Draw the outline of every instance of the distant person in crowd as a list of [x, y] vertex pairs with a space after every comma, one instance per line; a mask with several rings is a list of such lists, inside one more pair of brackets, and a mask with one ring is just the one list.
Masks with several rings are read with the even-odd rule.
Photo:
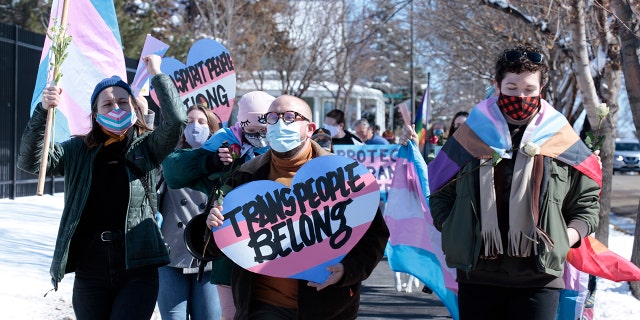
[[[144, 121], [141, 104], [147, 105], [144, 97], [135, 100], [129, 85], [117, 76], [104, 79], [97, 83], [91, 96], [91, 129], [86, 135], [73, 137], [65, 142], [53, 144], [48, 156], [47, 175], [64, 175], [65, 204], [62, 214], [50, 271], [55, 290], [66, 273], [75, 272], [72, 301], [76, 319], [148, 319], [152, 317], [158, 295], [158, 268], [169, 263], [169, 253], [155, 218], [156, 197], [155, 190], [157, 171], [161, 162], [175, 147], [182, 136], [186, 121], [186, 115], [178, 92], [171, 78], [160, 71], [161, 58], [155, 54], [143, 58], [158, 98], [163, 121], [152, 132]], [[18, 159], [18, 168], [36, 174], [40, 168], [47, 111], [59, 104], [60, 95], [64, 93], [60, 87], [52, 86], [43, 90], [42, 101], [35, 109], [22, 137]]]
[[435, 150], [437, 146], [443, 145], [447, 137], [446, 132], [446, 128], [445, 123], [441, 120], [434, 120], [429, 126], [426, 132], [425, 143], [422, 149], [423, 151], [423, 155], [427, 163], [428, 163], [435, 158]]
[[[264, 91], [251, 91], [242, 96], [238, 103], [237, 121], [232, 127], [219, 129], [199, 149], [185, 149], [177, 150], [167, 157], [163, 163], [164, 175], [167, 185], [172, 188], [193, 188], [206, 193], [209, 197], [217, 199], [219, 191], [228, 174], [247, 161], [267, 152], [269, 148], [266, 138], [266, 125], [260, 121], [275, 98]], [[212, 269], [210, 281], [217, 286], [222, 312], [222, 319], [232, 319], [235, 311], [231, 289], [231, 260], [223, 256], [212, 261]]]
[[343, 111], [337, 109], [333, 109], [326, 114], [324, 122], [324, 128], [328, 130], [332, 138], [332, 145], [358, 145], [363, 144], [361, 140], [355, 135], [346, 130], [345, 115]]
[[333, 152], [332, 138], [331, 137], [326, 129], [322, 128], [318, 128], [318, 129], [314, 131], [312, 137], [311, 135], [311, 139], [317, 143], [324, 149], [330, 152]]
[[377, 135], [380, 135], [380, 126], [376, 124], [372, 126], [373, 133]]
[[469, 115], [469, 113], [465, 111], [460, 111], [456, 113], [452, 119], [447, 136], [448, 137], [452, 137], [454, 133], [461, 124], [464, 123]]
[[[368, 277], [382, 258], [389, 234], [381, 213], [378, 211], [365, 234], [339, 263], [326, 267], [331, 274], [325, 282], [321, 284], [290, 278], [278, 278], [255, 273], [234, 265], [232, 275], [232, 287], [236, 309], [235, 319], [357, 319], [360, 302], [361, 282]], [[227, 179], [228, 186], [234, 188], [246, 183], [257, 180], [271, 180], [290, 186], [294, 175], [306, 163], [312, 159], [331, 154], [310, 139], [317, 126], [311, 121], [312, 111], [305, 101], [293, 96], [283, 95], [276, 99], [262, 119], [267, 125], [267, 139], [271, 147], [270, 151], [246, 163], [238, 170], [233, 172]], [[222, 206], [214, 206], [207, 219], [208, 228], [218, 228], [223, 224]]]
[[378, 135], [374, 133], [367, 119], [361, 118], [355, 122], [355, 130], [356, 134], [361, 141], [368, 145], [382, 145], [389, 144], [389, 142], [383, 138]]
[[395, 144], [396, 142], [396, 138], [394, 133], [390, 130], [385, 130], [382, 135], [382, 139], [383, 138], [388, 141], [389, 144]]
[[[203, 270], [203, 277], [207, 281], [198, 281], [198, 273], [199, 269], [198, 260], [190, 254], [185, 245], [184, 234], [185, 227], [193, 217], [203, 212], [206, 206], [208, 195], [204, 192], [189, 188], [181, 188], [175, 189], [167, 186], [161, 173], [158, 188], [159, 200], [159, 208], [163, 218], [161, 228], [165, 241], [170, 246], [170, 265], [159, 268], [159, 278], [160, 282], [158, 298], [158, 307], [163, 320], [175, 320], [220, 319], [222, 313], [216, 285], [210, 283], [212, 264], [208, 262]], [[177, 147], [178, 150], [200, 148], [220, 126], [218, 118], [212, 111], [200, 103], [187, 109], [187, 124], [182, 138]]]
[[458, 295], [460, 319], [527, 319], [536, 320], [555, 319], [561, 291], [564, 287], [563, 270], [569, 248], [580, 246], [581, 239], [594, 232], [598, 224], [602, 173], [598, 159], [579, 138], [566, 119], [540, 96], [547, 82], [548, 69], [541, 49], [527, 46], [517, 46], [500, 52], [495, 65], [494, 83], [498, 94], [481, 102], [473, 108], [467, 119], [448, 140], [436, 158], [429, 164], [430, 210], [435, 228], [441, 231], [442, 247], [447, 265], [457, 269]]

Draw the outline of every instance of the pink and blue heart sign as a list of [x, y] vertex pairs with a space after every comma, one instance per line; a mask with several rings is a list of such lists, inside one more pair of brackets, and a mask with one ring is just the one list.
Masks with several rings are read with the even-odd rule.
[[[229, 52], [223, 45], [212, 39], [201, 39], [193, 44], [188, 54], [186, 64], [174, 58], [166, 57], [162, 59], [161, 71], [171, 77], [178, 90], [181, 99], [186, 109], [199, 103], [205, 105], [218, 115], [225, 127], [230, 117], [235, 98], [236, 88], [236, 81], [235, 66]], [[156, 95], [152, 91], [151, 97], [158, 103]]]
[[238, 265], [250, 271], [275, 277], [300, 279], [323, 283], [331, 274], [325, 268], [340, 262], [358, 242], [368, 229], [377, 211], [379, 203], [379, 188], [375, 178], [366, 167], [347, 157], [331, 155], [315, 158], [302, 166], [293, 178], [290, 187], [271, 180], [254, 181], [235, 188], [224, 198], [223, 213], [225, 220], [221, 227], [213, 229], [213, 236], [219, 248]]

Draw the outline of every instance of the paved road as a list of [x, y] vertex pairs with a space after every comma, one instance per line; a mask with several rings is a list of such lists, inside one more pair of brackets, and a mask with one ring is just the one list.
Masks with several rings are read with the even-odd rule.
[[637, 217], [637, 213], [639, 205], [640, 195], [640, 175], [617, 174], [613, 176], [612, 191], [611, 211], [622, 217], [627, 217], [635, 220]]
[[[426, 294], [421, 291], [422, 285], [411, 293], [401, 292], [396, 292], [393, 272], [390, 269], [387, 261], [383, 259], [374, 271], [371, 277], [364, 282], [363, 286], [360, 311], [358, 319], [376, 320], [381, 319], [452, 319], [448, 311], [435, 294]], [[612, 211], [617, 215], [630, 218], [635, 220], [637, 216], [638, 205], [640, 200], [640, 175], [614, 175], [613, 179], [612, 206]]]
[[372, 274], [363, 284], [359, 314], [358, 319], [365, 319], [369, 320], [386, 319], [452, 319], [448, 311], [435, 294], [428, 294], [421, 292], [422, 284], [411, 293], [401, 292], [397, 292], [395, 288], [394, 274], [389, 267], [388, 263], [385, 259], [381, 261]]

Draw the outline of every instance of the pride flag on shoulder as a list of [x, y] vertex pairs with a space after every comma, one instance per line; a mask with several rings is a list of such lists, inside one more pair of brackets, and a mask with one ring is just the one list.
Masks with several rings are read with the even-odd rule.
[[[71, 36], [72, 40], [67, 50], [68, 55], [61, 67], [62, 78], [57, 85], [63, 89], [55, 119], [53, 137], [56, 142], [67, 140], [70, 136], [86, 134], [90, 129], [91, 125], [90, 111], [91, 113], [90, 98], [96, 84], [103, 79], [116, 75], [123, 79], [127, 79], [125, 62], [114, 4], [112, 1], [96, 0], [70, 0], [66, 21], [67, 35]], [[48, 86], [51, 40], [46, 36], [44, 44], [37, 77], [31, 104], [31, 113], [42, 99], [42, 91]], [[48, 30], [53, 26], [54, 18], [61, 22], [64, 0], [53, 0]]]
[[394, 175], [389, 192], [384, 218], [390, 232], [389, 243], [387, 247], [387, 254], [389, 263], [392, 270], [411, 274], [427, 285], [440, 299], [447, 308], [454, 319], [459, 319], [457, 299], [457, 284], [455, 280], [455, 270], [447, 267], [442, 253], [440, 232], [434, 227], [428, 205], [428, 197], [429, 193], [426, 164], [418, 148], [412, 140], [407, 146], [401, 146], [399, 150]]

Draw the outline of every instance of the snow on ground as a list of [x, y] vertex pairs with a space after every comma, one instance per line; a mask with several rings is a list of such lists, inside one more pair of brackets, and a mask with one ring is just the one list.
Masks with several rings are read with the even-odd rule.
[[[0, 319], [33, 319], [52, 320], [75, 319], [71, 304], [73, 280], [73, 274], [67, 274], [60, 284], [58, 291], [51, 291], [53, 287], [50, 281], [49, 268], [57, 234], [59, 220], [63, 205], [63, 194], [35, 197], [24, 197], [14, 200], [0, 199]], [[599, 319], [626, 320], [637, 319], [640, 314], [640, 302], [631, 296], [628, 284], [599, 279], [597, 285], [595, 317]], [[610, 221], [625, 233], [610, 227], [609, 249], [630, 260], [632, 250], [634, 225], [632, 219], [622, 219], [612, 215]], [[153, 319], [161, 319], [156, 311]]]

